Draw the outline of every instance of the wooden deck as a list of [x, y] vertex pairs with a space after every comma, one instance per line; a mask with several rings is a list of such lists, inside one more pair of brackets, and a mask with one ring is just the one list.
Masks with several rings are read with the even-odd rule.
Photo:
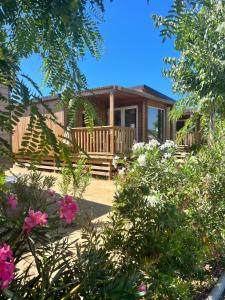
[[182, 145], [188, 147], [189, 147], [193, 145], [197, 145], [201, 144], [202, 140], [202, 137], [200, 132], [191, 132], [193, 133], [189, 133], [177, 144]]
[[[83, 127], [76, 128], [72, 128], [71, 133], [72, 135], [72, 139], [77, 147], [77, 151], [73, 154], [73, 166], [76, 167], [77, 160], [80, 158], [86, 158], [87, 162], [86, 163], [87, 167], [90, 168], [91, 174], [101, 176], [107, 177], [111, 179], [115, 170], [112, 165], [112, 162], [115, 155], [122, 156], [128, 156], [132, 146], [135, 141], [135, 137], [136, 129], [128, 127], [106, 126], [99, 126], [93, 128], [93, 130]], [[56, 171], [60, 171], [64, 164], [63, 160], [60, 166], [57, 166], [54, 160], [53, 156], [48, 156], [36, 167], [40, 170]], [[29, 157], [18, 157], [19, 162], [29, 166], [30, 161]]]
[[94, 127], [92, 131], [87, 128], [79, 127], [81, 128], [72, 128], [72, 137], [75, 143], [81, 151], [94, 155], [95, 154], [103, 156], [106, 155], [125, 154], [129, 153], [133, 144], [135, 140], [135, 129], [129, 127], [107, 126], [100, 126], [98, 127]]

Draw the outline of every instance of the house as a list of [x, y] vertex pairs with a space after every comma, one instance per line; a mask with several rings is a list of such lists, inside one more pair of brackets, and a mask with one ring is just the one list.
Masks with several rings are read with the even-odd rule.
[[[1, 138], [5, 141], [10, 145], [11, 143], [11, 136], [8, 131], [2, 130], [0, 127], [0, 138]], [[0, 85], [0, 95], [3, 97], [7, 98], [8, 96], [8, 88], [2, 85]], [[1, 100], [0, 103], [0, 112], [4, 112], [5, 110], [6, 102], [5, 102]]]
[[[155, 138], [162, 142], [168, 139], [175, 140], [176, 136], [176, 123], [169, 120], [169, 113], [175, 102], [174, 100], [146, 85], [141, 85], [130, 88], [114, 85], [92, 89], [82, 92], [82, 96], [85, 97], [95, 105], [98, 116], [99, 122], [93, 129], [92, 133], [85, 127], [84, 120], [84, 114], [82, 110], [78, 112], [75, 121], [74, 128], [72, 128], [72, 137], [83, 151], [88, 155], [88, 164], [92, 165], [92, 174], [112, 176], [113, 169], [112, 164], [113, 157], [117, 155], [121, 156], [128, 155], [134, 142], [140, 142]], [[12, 139], [12, 144], [13, 152], [17, 154], [21, 145], [22, 137], [29, 123], [29, 112], [27, 112], [20, 121], [16, 127]], [[53, 110], [56, 117], [61, 124], [66, 125], [66, 110], [55, 105], [59, 102], [59, 97], [45, 97], [44, 100], [49, 107]], [[49, 120], [48, 121], [48, 126], [53, 129], [56, 135], [63, 137], [64, 133], [61, 127]], [[55, 168], [53, 158], [48, 157], [41, 167]], [[48, 112], [42, 107], [40, 107], [40, 112], [48, 117]], [[74, 164], [78, 156], [76, 152], [74, 155]]]

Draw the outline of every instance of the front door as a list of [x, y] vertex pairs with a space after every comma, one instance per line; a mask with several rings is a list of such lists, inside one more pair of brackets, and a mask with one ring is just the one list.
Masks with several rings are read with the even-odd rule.
[[138, 133], [137, 129], [138, 125], [138, 107], [136, 106], [130, 106], [128, 107], [124, 107], [116, 108], [114, 114], [114, 122], [115, 126], [119, 126], [126, 127], [136, 128], [136, 137]]

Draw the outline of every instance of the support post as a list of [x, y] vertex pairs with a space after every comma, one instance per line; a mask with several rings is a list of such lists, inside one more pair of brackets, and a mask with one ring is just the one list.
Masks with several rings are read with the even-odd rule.
[[166, 113], [166, 139], [170, 140], [171, 136], [170, 138], [170, 121], [169, 116], [170, 108], [169, 107], [165, 109]]
[[110, 129], [110, 150], [111, 154], [115, 155], [115, 147], [114, 130], [114, 112], [115, 100], [115, 96], [114, 92], [111, 92], [110, 95], [110, 101], [109, 118], [109, 124], [111, 128]]
[[171, 139], [174, 141], [176, 141], [176, 121], [172, 120], [171, 119], [172, 133]]
[[110, 126], [114, 126], [114, 113], [115, 99], [114, 92], [111, 92], [110, 95], [110, 102], [109, 117], [109, 124]]
[[147, 138], [147, 105], [146, 101], [143, 101], [143, 142], [146, 142]]

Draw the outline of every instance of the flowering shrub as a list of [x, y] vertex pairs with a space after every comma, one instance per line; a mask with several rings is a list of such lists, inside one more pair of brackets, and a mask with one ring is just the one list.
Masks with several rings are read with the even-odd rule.
[[4, 245], [0, 247], [0, 289], [4, 289], [7, 288], [13, 279], [14, 277], [14, 272], [15, 268], [13, 254], [11, 249], [9, 245], [5, 244]]
[[176, 145], [168, 140], [164, 145], [159, 145], [157, 141], [151, 141], [147, 144], [140, 144], [133, 147], [132, 160], [117, 158], [116, 163], [121, 168], [117, 181], [118, 189], [110, 222], [105, 225], [104, 231], [99, 233], [89, 222], [82, 221], [82, 240], [68, 242], [62, 235], [61, 226], [69, 226], [75, 220], [79, 221], [77, 202], [69, 195], [58, 196], [52, 189], [54, 181], [51, 177], [44, 178], [38, 172], [23, 176], [14, 183], [2, 186], [0, 201], [0, 299], [41, 299], [68, 299], [131, 299], [182, 299], [186, 300], [202, 299], [202, 284], [208, 281], [208, 289], [215, 276], [213, 272], [218, 266], [225, 269], [224, 236], [225, 229], [224, 220], [225, 203], [224, 198], [225, 174], [224, 166], [225, 160], [224, 153], [225, 141], [219, 137], [211, 148], [204, 147], [195, 155], [190, 154], [183, 162], [175, 157]]
[[61, 219], [65, 219], [66, 223], [71, 224], [74, 219], [76, 214], [78, 210], [78, 207], [76, 203], [73, 198], [73, 197], [67, 195], [59, 201], [60, 211], [60, 217]]
[[142, 282], [139, 289], [146, 288], [146, 299], [193, 299], [198, 296], [198, 289], [195, 282], [209, 281], [209, 287], [214, 275], [208, 271], [204, 272], [205, 266], [210, 265], [212, 270], [217, 265], [224, 266], [221, 259], [224, 255], [224, 234], [225, 226], [224, 222], [225, 200], [224, 188], [225, 184], [225, 158], [224, 154], [225, 148], [225, 139], [218, 138], [211, 148], [204, 147], [195, 155], [190, 154], [184, 161], [176, 159], [176, 145], [171, 141], [166, 141], [162, 146], [156, 141], [151, 141], [147, 144], [140, 143], [133, 146], [131, 163], [124, 162], [125, 171], [117, 177], [117, 185], [118, 191], [115, 199], [111, 225], [105, 229], [106, 239], [106, 249], [117, 252], [117, 258], [122, 260], [124, 265], [133, 265], [133, 270], [141, 274]]
[[28, 213], [28, 216], [25, 218], [23, 226], [23, 231], [27, 234], [29, 234], [32, 230], [34, 228], [37, 226], [45, 225], [47, 224], [47, 220], [48, 216], [46, 213], [42, 213], [41, 211], [34, 212], [34, 210], [30, 209]]
[[9, 195], [7, 199], [8, 201], [8, 203], [13, 209], [16, 208], [17, 204], [17, 198], [15, 196], [11, 195]]
[[[29, 280], [34, 279], [29, 277], [29, 271], [23, 262], [24, 257], [30, 257], [33, 267], [38, 270], [40, 263], [37, 255], [37, 251], [42, 252], [43, 256], [47, 255], [47, 250], [46, 245], [50, 244], [59, 237], [59, 231], [66, 222], [71, 224], [75, 217], [78, 207], [74, 199], [70, 196], [66, 196], [62, 199], [51, 189], [55, 180], [52, 176], [43, 177], [40, 173], [32, 172], [19, 178], [13, 183], [7, 184], [2, 182], [0, 193], [0, 285], [0, 289], [4, 290], [4, 294], [9, 296], [9, 289], [12, 285], [13, 289], [18, 288], [18, 285], [21, 285], [20, 280], [24, 279], [23, 284], [29, 284]], [[21, 265], [25, 272], [20, 275], [21, 269], [19, 272], [15, 269], [15, 265]], [[60, 218], [64, 218], [64, 222], [60, 222]], [[57, 204], [59, 199], [60, 205]]]
[[83, 228], [82, 240], [69, 242], [62, 234], [66, 232], [60, 229], [66, 224], [67, 229], [76, 218], [78, 211], [78, 205], [72, 196], [68, 195], [60, 196], [51, 189], [55, 179], [51, 177], [44, 177], [39, 173], [30, 173], [19, 178], [14, 183], [2, 185], [0, 207], [0, 299], [55, 299], [118, 299], [118, 295], [125, 299], [136, 299], [142, 297], [138, 287], [141, 283], [138, 274], [129, 268], [123, 269], [123, 265], [112, 260], [113, 252], [108, 252], [104, 246], [102, 236], [90, 225], [82, 220]]

